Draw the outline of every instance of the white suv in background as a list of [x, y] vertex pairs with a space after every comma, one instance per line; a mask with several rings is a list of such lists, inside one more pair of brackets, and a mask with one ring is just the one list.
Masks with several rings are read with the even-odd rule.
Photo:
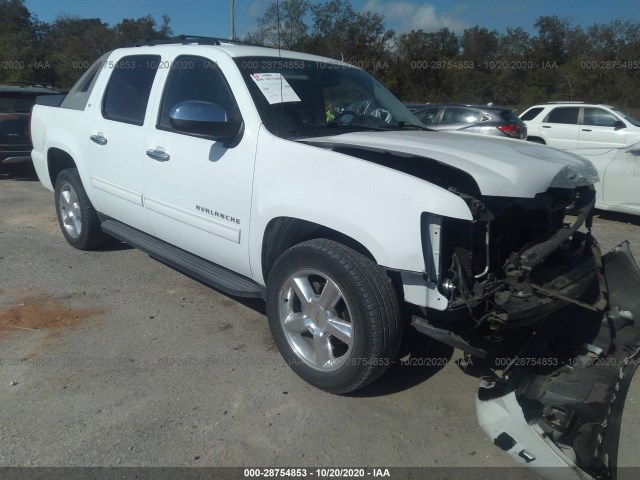
[[546, 104], [533, 106], [526, 110], [520, 117], [527, 125], [529, 141], [544, 144], [561, 149], [623, 147], [640, 142], [640, 122], [627, 114], [612, 106], [579, 102], [553, 102]]

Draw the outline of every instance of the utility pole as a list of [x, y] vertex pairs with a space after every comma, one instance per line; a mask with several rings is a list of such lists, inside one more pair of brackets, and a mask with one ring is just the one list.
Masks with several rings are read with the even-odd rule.
[[236, 40], [235, 19], [235, 0], [230, 0], [231, 14], [231, 40]]

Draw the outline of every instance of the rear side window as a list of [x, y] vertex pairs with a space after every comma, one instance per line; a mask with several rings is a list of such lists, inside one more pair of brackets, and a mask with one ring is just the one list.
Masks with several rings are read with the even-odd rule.
[[520, 119], [513, 111], [509, 110], [504, 110], [500, 112], [500, 117], [504, 120], [510, 123], [520, 123]]
[[124, 57], [115, 63], [105, 65], [105, 68], [114, 68], [103, 99], [102, 110], [103, 117], [110, 120], [137, 125], [143, 125], [148, 101], [153, 83], [160, 61], [160, 56], [154, 55], [137, 55]]
[[440, 123], [443, 124], [472, 124], [481, 122], [483, 116], [481, 112], [476, 110], [460, 107], [447, 107], [444, 111], [442, 119]]
[[532, 120], [536, 117], [542, 112], [544, 108], [540, 107], [535, 107], [526, 111], [520, 118], [524, 121], [528, 121]]
[[571, 124], [578, 124], [579, 107], [558, 107], [551, 111], [548, 116], [546, 122], [548, 123]]

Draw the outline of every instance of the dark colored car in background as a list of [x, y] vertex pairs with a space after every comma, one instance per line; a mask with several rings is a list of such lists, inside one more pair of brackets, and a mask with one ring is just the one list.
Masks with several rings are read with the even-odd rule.
[[527, 129], [525, 124], [511, 109], [490, 105], [439, 104], [433, 104], [412, 113], [427, 127], [436, 130], [458, 130], [467, 132], [509, 137], [523, 140], [527, 138]]
[[6, 160], [19, 160], [30, 159], [32, 147], [29, 135], [29, 121], [31, 110], [38, 95], [60, 95], [60, 93], [50, 88], [38, 85], [0, 85], [0, 163]]

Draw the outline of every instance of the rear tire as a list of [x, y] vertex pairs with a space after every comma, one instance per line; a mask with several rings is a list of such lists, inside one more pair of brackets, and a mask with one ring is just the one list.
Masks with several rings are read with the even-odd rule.
[[543, 139], [536, 137], [532, 137], [534, 138], [527, 138], [527, 141], [534, 143], [545, 145], [546, 145], [546, 143]]
[[311, 384], [328, 392], [339, 394], [348, 393], [362, 388], [382, 375], [395, 360], [402, 337], [402, 324], [398, 300], [390, 279], [381, 267], [367, 257], [335, 241], [324, 239], [315, 239], [293, 246], [279, 257], [270, 273], [267, 286], [267, 310], [270, 328], [278, 349], [292, 369], [302, 378]]
[[54, 195], [57, 217], [62, 232], [67, 242], [75, 248], [82, 250], [90, 250], [114, 241], [114, 239], [102, 231], [99, 218], [89, 199], [83, 186], [77, 169], [65, 169], [60, 172], [56, 178]]

